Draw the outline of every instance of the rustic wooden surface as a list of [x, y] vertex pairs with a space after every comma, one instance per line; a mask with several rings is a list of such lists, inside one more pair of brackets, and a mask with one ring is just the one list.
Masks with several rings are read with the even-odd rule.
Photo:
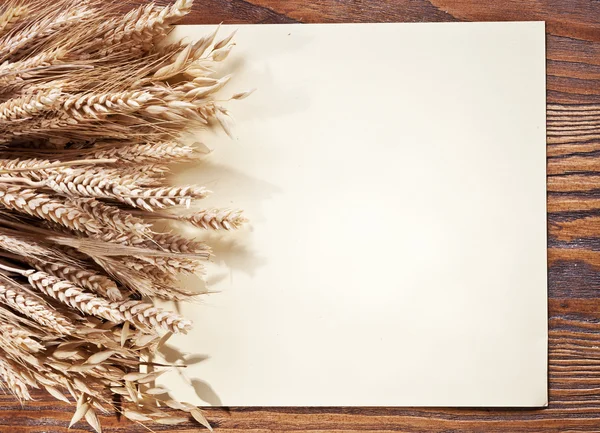
[[[243, 431], [257, 432], [297, 430], [319, 432], [336, 431], [471, 432], [533, 432], [600, 431], [600, 2], [579, 0], [506, 0], [502, 1], [456, 0], [197, 0], [193, 11], [184, 22], [189, 24], [212, 23], [380, 22], [545, 20], [547, 24], [548, 163], [549, 259], [549, 362], [550, 404], [547, 409], [529, 410], [377, 408], [249, 408], [209, 409], [206, 414], [219, 432]], [[22, 408], [9, 397], [0, 394], [0, 432], [23, 433], [28, 432], [65, 433], [73, 409], [40, 392], [35, 394], [37, 400]], [[146, 432], [143, 427], [111, 417], [103, 417], [104, 432]], [[188, 433], [201, 431], [191, 423], [180, 427], [155, 427], [155, 431]], [[91, 431], [79, 422], [71, 432]], [[122, 2], [124, 11], [142, 2]]]

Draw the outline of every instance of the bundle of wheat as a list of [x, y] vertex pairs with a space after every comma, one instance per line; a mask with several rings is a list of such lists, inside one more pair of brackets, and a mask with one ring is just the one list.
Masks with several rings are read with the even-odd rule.
[[[164, 8], [150, 3], [121, 16], [112, 4], [99, 0], [62, 0], [51, 2], [38, 0], [6, 2], [0, 16], [0, 257], [0, 382], [21, 401], [30, 399], [29, 388], [44, 388], [59, 400], [77, 402], [72, 424], [83, 418], [100, 432], [96, 411], [118, 411], [133, 421], [173, 424], [188, 420], [164, 411], [165, 406], [187, 412], [200, 423], [207, 424], [197, 407], [170, 399], [165, 389], [150, 384], [165, 370], [157, 367], [142, 374], [140, 367], [171, 333], [185, 332], [192, 323], [177, 314], [154, 306], [153, 299], [186, 300], [196, 295], [177, 286], [179, 273], [199, 273], [210, 254], [209, 246], [171, 233], [157, 233], [152, 225], [157, 219], [182, 221], [209, 230], [238, 228], [245, 220], [239, 211], [216, 209], [189, 211], [190, 203], [210, 193], [200, 185], [171, 186], [166, 183], [167, 164], [196, 158], [195, 148], [179, 143], [183, 130], [215, 122], [230, 134], [228, 112], [213, 96], [230, 78], [214, 78], [213, 66], [226, 58], [232, 47], [231, 36], [216, 42], [216, 32], [197, 41], [161, 44], [173, 24], [191, 10], [191, 0], [179, 0]], [[243, 99], [249, 92], [236, 94], [230, 99]]]

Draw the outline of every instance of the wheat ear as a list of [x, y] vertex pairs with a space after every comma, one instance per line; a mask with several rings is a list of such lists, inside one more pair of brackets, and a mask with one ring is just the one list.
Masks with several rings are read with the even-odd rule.
[[30, 263], [37, 269], [59, 278], [70, 282], [77, 286], [88, 290], [112, 301], [119, 301], [123, 299], [123, 295], [113, 280], [101, 274], [68, 264], [54, 262], [50, 263], [44, 263], [38, 260], [31, 260]]
[[83, 5], [79, 7], [70, 8], [56, 15], [51, 15], [34, 23], [30, 26], [13, 34], [9, 34], [0, 41], [0, 58], [4, 60], [8, 58], [14, 58], [29, 46], [38, 42], [64, 28], [86, 17], [91, 15], [91, 10]]
[[19, 400], [31, 400], [27, 384], [27, 380], [23, 376], [18, 365], [1, 356], [0, 357], [0, 376], [8, 386], [9, 391], [13, 393]]
[[65, 280], [55, 277], [44, 272], [33, 270], [27, 270], [22, 273], [28, 280], [30, 284], [48, 296], [87, 314], [103, 318], [112, 322], [118, 323], [123, 321], [122, 315], [116, 310], [110, 306], [109, 302], [105, 299], [85, 292], [79, 287]]
[[117, 207], [106, 204], [95, 199], [74, 199], [70, 202], [79, 208], [86, 214], [92, 215], [99, 223], [106, 227], [110, 227], [120, 233], [132, 234], [141, 237], [147, 237], [151, 233], [150, 224], [126, 211]]
[[102, 149], [102, 145], [98, 145], [90, 151], [87, 155], [94, 158], [114, 158], [120, 161], [131, 163], [139, 163], [156, 162], [167, 163], [175, 160], [180, 161], [193, 158], [194, 152], [193, 148], [176, 142], [164, 142], [152, 144], [150, 143], [126, 145], [116, 145]]
[[218, 209], [208, 209], [189, 215], [178, 216], [177, 219], [188, 222], [199, 228], [217, 230], [221, 229], [228, 230], [236, 229], [242, 226], [247, 220], [242, 214], [242, 210]]
[[[158, 7], [151, 4], [141, 6], [137, 9], [130, 12], [121, 18], [106, 24], [105, 27], [110, 27], [102, 37], [95, 40], [96, 46], [101, 46], [98, 56], [106, 56], [122, 50], [131, 54], [140, 54], [151, 49], [158, 38], [166, 36], [169, 25], [179, 20], [191, 10], [192, 0], [178, 0], [172, 5], [165, 7]], [[94, 51], [93, 46], [87, 51]]]
[[15, 285], [10, 285], [0, 284], [0, 302], [8, 306], [14, 310], [30, 318], [43, 326], [45, 326], [61, 335], [69, 334], [73, 332], [75, 328], [69, 319], [52, 308], [39, 298], [21, 289]]
[[178, 235], [170, 233], [157, 233], [152, 235], [151, 239], [145, 241], [143, 245], [149, 248], [156, 248], [172, 252], [188, 254], [195, 254], [200, 258], [206, 260], [210, 259], [211, 249], [207, 244], [201, 241], [197, 241], [182, 237]]
[[0, 337], [8, 341], [12, 345], [25, 351], [33, 353], [42, 351], [46, 348], [37, 341], [34, 340], [28, 332], [15, 326], [15, 325], [8, 323], [0, 323]]
[[159, 327], [177, 333], [184, 333], [188, 331], [192, 325], [191, 321], [184, 319], [180, 316], [174, 313], [155, 307], [151, 304], [140, 301], [132, 300], [119, 303], [113, 303], [112, 306], [120, 311], [126, 320], [149, 326]]
[[93, 234], [97, 234], [101, 232], [101, 228], [92, 216], [84, 213], [79, 208], [64, 201], [48, 195], [34, 190], [14, 186], [12, 187], [3, 187], [0, 180], [0, 204], [9, 209], [46, 220], [54, 222], [72, 230]]
[[53, 88], [31, 93], [21, 97], [9, 100], [0, 104], [0, 121], [16, 120], [38, 115], [45, 111], [51, 110], [61, 94], [61, 90]]
[[26, 16], [30, 9], [25, 5], [18, 4], [12, 5], [8, 4], [5, 9], [0, 16], [0, 35], [3, 35], [7, 33], [21, 20]]

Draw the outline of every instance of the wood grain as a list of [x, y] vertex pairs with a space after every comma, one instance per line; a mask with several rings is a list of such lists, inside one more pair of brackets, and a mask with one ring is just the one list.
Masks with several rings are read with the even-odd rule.
[[[546, 409], [442, 409], [408, 408], [240, 408], [206, 410], [208, 417], [220, 432], [246, 431], [253, 432], [281, 431], [442, 432], [585, 432], [600, 431], [600, 2], [579, 0], [497, 1], [465, 0], [198, 0], [185, 22], [191, 24], [238, 23], [380, 22], [545, 20], [547, 31], [548, 158], [549, 266], [549, 360], [550, 406]], [[72, 408], [54, 400], [45, 393], [36, 392], [36, 400], [22, 408], [8, 396], [0, 395], [0, 432], [23, 433], [27, 432], [66, 433]], [[105, 416], [102, 420], [105, 432], [146, 432], [143, 427]], [[199, 432], [198, 428], [191, 423], [181, 427], [156, 427], [155, 431], [184, 433]], [[142, 1], [122, 2], [122, 10], [128, 10]], [[91, 431], [80, 423], [69, 431], [76, 432]]]

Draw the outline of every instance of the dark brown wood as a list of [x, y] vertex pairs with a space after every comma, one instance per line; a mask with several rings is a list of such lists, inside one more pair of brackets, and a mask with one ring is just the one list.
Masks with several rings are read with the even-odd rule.
[[[236, 431], [266, 432], [297, 430], [319, 432], [335, 431], [472, 432], [533, 432], [600, 431], [600, 2], [591, 0], [507, 0], [501, 1], [455, 0], [198, 0], [193, 11], [184, 22], [190, 24], [211, 23], [378, 22], [546, 20], [547, 24], [548, 149], [549, 271], [549, 362], [550, 404], [547, 409], [432, 409], [410, 408], [252, 408], [208, 409], [207, 416], [219, 432]], [[73, 409], [42, 392], [36, 392], [36, 401], [22, 407], [9, 396], [0, 395], [0, 432], [23, 433], [27, 432], [65, 433]], [[147, 432], [143, 427], [111, 417], [102, 417], [105, 432]], [[184, 433], [199, 432], [198, 428], [191, 423], [179, 428], [154, 426], [155, 431]], [[122, 3], [123, 11], [142, 3], [142, 1]], [[71, 432], [91, 431], [80, 423]]]

